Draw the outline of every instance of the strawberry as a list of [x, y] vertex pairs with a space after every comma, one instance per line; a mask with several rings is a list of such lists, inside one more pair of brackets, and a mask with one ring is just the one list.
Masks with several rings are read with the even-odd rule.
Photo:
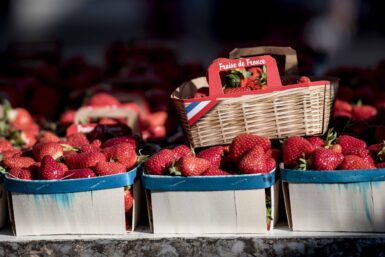
[[366, 161], [362, 158], [355, 155], [346, 155], [344, 159], [339, 168], [339, 169], [344, 170], [349, 170], [368, 169], [374, 169], [376, 168], [375, 165]]
[[61, 179], [64, 177], [64, 173], [65, 173], [61, 167], [51, 156], [47, 155], [42, 159], [41, 164], [39, 171], [39, 178], [45, 180], [52, 180]]
[[210, 167], [201, 175], [206, 176], [222, 176], [231, 175], [231, 174], [219, 168], [211, 167]]
[[345, 153], [345, 155], [355, 155], [360, 157], [369, 162], [374, 164], [374, 161], [370, 154], [369, 150], [365, 148], [361, 148], [355, 147], [357, 148], [352, 148], [348, 149]]
[[124, 201], [125, 209], [125, 213], [130, 213], [132, 210], [134, 200], [133, 195], [132, 189], [128, 188], [126, 189], [125, 187], [124, 194]]
[[342, 153], [342, 148], [340, 144], [336, 144], [332, 145], [329, 149], [330, 149], [335, 152], [338, 153]]
[[193, 156], [183, 156], [177, 162], [175, 167], [171, 167], [170, 169], [170, 173], [180, 175], [178, 174], [185, 176], [199, 176], [203, 174], [210, 166], [210, 162], [204, 159]]
[[63, 126], [68, 126], [74, 123], [75, 119], [75, 117], [76, 111], [72, 110], [67, 110], [61, 115], [59, 120], [59, 124]]
[[9, 112], [9, 120], [12, 127], [18, 129], [18, 130], [22, 130], [26, 128], [32, 124], [33, 122], [32, 118], [30, 114], [26, 109], [22, 108], [15, 108]]
[[353, 106], [350, 104], [348, 102], [337, 99], [336, 100], [334, 106], [335, 113], [336, 112], [344, 112], [351, 113], [353, 109]]
[[22, 131], [20, 137], [21, 139], [24, 143], [23, 148], [27, 148], [31, 147], [35, 144], [37, 140], [36, 141], [36, 137], [35, 135], [30, 133], [26, 133], [25, 131]]
[[12, 178], [17, 178], [27, 180], [33, 180], [34, 176], [33, 172], [29, 169], [25, 168], [12, 168], [8, 173], [8, 175]]
[[247, 154], [242, 157], [238, 164], [238, 167], [241, 173], [246, 174], [263, 173], [267, 173], [271, 171], [267, 166], [266, 163], [267, 158], [272, 159], [273, 161], [273, 159], [266, 156], [264, 150], [261, 146], [258, 145], [254, 147], [254, 148], [247, 152]]
[[348, 135], [341, 135], [337, 140], [337, 142], [340, 146], [341, 144], [342, 152], [345, 156], [346, 154], [350, 149], [355, 148], [366, 148], [366, 144], [364, 141]]
[[20, 157], [22, 153], [20, 149], [16, 148], [15, 148], [1, 152], [2, 158], [0, 159], [5, 159], [13, 157]]
[[380, 169], [385, 168], [385, 162], [380, 162], [382, 163], [379, 163], [375, 166], [378, 168], [382, 168]]
[[376, 108], [372, 106], [368, 105], [362, 105], [360, 106], [354, 106], [352, 111], [353, 119], [359, 121], [367, 121], [376, 116], [378, 112]]
[[341, 153], [337, 153], [330, 149], [320, 148], [313, 153], [311, 160], [312, 165], [312, 169], [319, 170], [335, 170], [341, 164], [344, 159], [344, 157]]
[[251, 91], [252, 90], [248, 87], [235, 87], [237, 88], [227, 87], [229, 88], [224, 88], [223, 92], [225, 93], [223, 94], [230, 94], [243, 93]]
[[201, 87], [203, 88], [199, 88], [195, 93], [193, 97], [194, 98], [201, 98], [208, 97], [209, 93], [209, 88], [207, 87]]
[[95, 166], [98, 162], [102, 161], [106, 161], [106, 157], [103, 153], [97, 152], [84, 152], [86, 153], [81, 153], [69, 155], [68, 154], [65, 158], [65, 162], [67, 165], [69, 169], [75, 169], [90, 168]]
[[13, 158], [8, 158], [3, 160], [3, 163], [4, 167], [11, 169], [12, 168], [30, 168], [35, 162], [35, 160], [29, 157], [11, 157]]
[[64, 151], [63, 155], [65, 158], [70, 155], [74, 155], [78, 153], [76, 152], [78, 151], [72, 150], [68, 151]]
[[102, 142], [98, 139], [96, 139], [92, 141], [91, 144], [93, 147], [98, 148], [100, 149], [102, 145]]
[[133, 168], [137, 162], [138, 157], [135, 150], [132, 145], [133, 144], [127, 143], [122, 143], [120, 144], [109, 147], [103, 149], [103, 153], [104, 153], [108, 160], [112, 160], [116, 162], [118, 162], [124, 165], [125, 165], [127, 171]]
[[4, 138], [0, 138], [0, 153], [4, 152], [5, 151], [10, 150], [12, 149], [12, 145], [11, 144], [8, 140]]
[[157, 153], [153, 155], [149, 158], [145, 164], [145, 170], [146, 170], [148, 174], [157, 175], [163, 175], [172, 164], [174, 162], [175, 158], [174, 153], [172, 150], [168, 149], [162, 149]]
[[79, 147], [83, 145], [89, 144], [89, 142], [85, 134], [81, 133], [75, 133], [67, 137], [68, 144], [75, 147]]
[[232, 161], [237, 163], [242, 157], [246, 152], [258, 145], [260, 146], [266, 151], [271, 148], [271, 143], [269, 139], [265, 137], [249, 134], [240, 134], [232, 140], [231, 145], [230, 143], [229, 153], [232, 160]]
[[110, 139], [106, 141], [102, 144], [102, 148], [104, 148], [112, 146], [123, 143], [127, 143], [132, 145], [132, 146], [135, 150], [137, 146], [137, 141], [135, 137], [133, 136], [126, 136], [124, 137], [118, 137]]
[[292, 136], [294, 137], [289, 137], [283, 144], [282, 148], [283, 156], [283, 161], [286, 167], [290, 168], [294, 168], [296, 165], [298, 161], [303, 155], [307, 156], [312, 153], [315, 149], [313, 145], [308, 141], [304, 138], [299, 136]]
[[58, 163], [58, 164], [64, 172], [68, 171], [68, 166], [66, 164], [59, 162]]
[[90, 144], [87, 144], [80, 147], [80, 152], [100, 152], [100, 148], [98, 148]]
[[119, 123], [115, 120], [111, 118], [108, 118], [105, 117], [101, 118], [98, 122], [98, 124], [107, 125], [117, 124]]
[[59, 142], [60, 140], [60, 138], [53, 133], [49, 131], [44, 132], [41, 136], [40, 135], [39, 142], [46, 142], [44, 143], [51, 142]]
[[319, 137], [313, 136], [315, 137], [311, 137], [307, 138], [307, 141], [309, 141], [309, 143], [313, 145], [315, 149], [321, 148], [325, 146], [325, 141]]
[[55, 160], [63, 156], [63, 150], [62, 146], [58, 143], [53, 142], [49, 142], [47, 143], [39, 143], [35, 145], [32, 149], [34, 158], [38, 161], [40, 161], [42, 160], [44, 156], [48, 155], [54, 158]]
[[211, 163], [211, 167], [218, 168], [219, 168], [221, 163], [222, 157], [224, 153], [224, 150], [222, 146], [215, 146], [206, 149], [200, 152], [196, 155], [197, 157], [202, 158], [207, 160]]
[[119, 105], [120, 103], [118, 99], [111, 95], [107, 93], [98, 93], [89, 98], [86, 104], [86, 105], [95, 106], [110, 106]]
[[310, 78], [306, 76], [301, 76], [298, 81], [298, 83], [307, 83], [311, 82]]
[[87, 168], [84, 168], [80, 169], [72, 169], [65, 172], [64, 177], [64, 178], [69, 179], [73, 179], [88, 178], [95, 177], [96, 175], [91, 169]]
[[175, 147], [171, 150], [173, 151], [175, 160], [179, 160], [181, 157], [186, 156], [193, 156], [194, 154], [193, 150], [189, 147], [186, 145], [179, 145]]
[[269, 171], [271, 171], [276, 168], [277, 164], [276, 160], [273, 158], [266, 158], [266, 169]]
[[97, 175], [102, 176], [112, 175], [126, 172], [126, 166], [120, 163], [116, 162], [101, 162], [97, 163], [94, 170]]

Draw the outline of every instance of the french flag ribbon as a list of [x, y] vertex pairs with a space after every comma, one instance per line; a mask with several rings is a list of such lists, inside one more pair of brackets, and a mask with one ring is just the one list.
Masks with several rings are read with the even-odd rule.
[[196, 122], [209, 111], [217, 104], [217, 100], [211, 100], [207, 101], [203, 101], [187, 103], [185, 105], [185, 109], [188, 122], [190, 126], [194, 124]]

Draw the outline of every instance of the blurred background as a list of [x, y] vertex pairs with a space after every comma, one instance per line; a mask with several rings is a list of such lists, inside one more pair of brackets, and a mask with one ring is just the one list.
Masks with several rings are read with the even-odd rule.
[[[351, 88], [365, 86], [369, 83], [375, 85], [366, 98], [370, 99], [382, 87], [385, 52], [385, 2], [377, 0], [317, 0], [309, 1], [291, 0], [257, 1], [181, 0], [177, 1], [153, 0], [2, 0], [0, 4], [0, 97], [10, 99], [12, 106], [23, 106], [37, 119], [59, 122], [68, 112], [73, 112], [86, 103], [86, 98], [98, 91], [110, 92], [122, 102], [135, 101], [149, 113], [167, 112], [172, 113], [173, 105], [169, 98], [170, 93], [183, 82], [198, 76], [206, 76], [206, 69], [214, 58], [227, 57], [230, 50], [236, 47], [244, 47], [270, 45], [294, 47], [298, 52], [300, 73], [306, 75], [334, 74], [342, 77], [342, 90], [343, 99], [356, 101], [364, 89], [355, 93], [350, 92]], [[375, 82], [368, 78], [375, 68], [376, 72]], [[340, 73], [343, 67], [349, 67], [348, 73]], [[176, 128], [177, 120], [169, 127]], [[161, 130], [163, 135], [169, 132]]]

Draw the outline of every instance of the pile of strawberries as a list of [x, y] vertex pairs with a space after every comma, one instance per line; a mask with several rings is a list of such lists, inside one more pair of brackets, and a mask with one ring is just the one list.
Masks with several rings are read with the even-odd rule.
[[214, 146], [203, 150], [196, 154], [187, 145], [180, 145], [171, 149], [163, 149], [149, 158], [145, 165], [145, 169], [148, 174], [157, 175], [171, 175], [194, 176], [215, 176], [241, 174], [246, 174], [269, 173], [276, 167], [276, 162], [274, 158], [277, 151], [271, 148], [271, 143], [269, 139], [261, 136], [246, 134], [242, 134], [235, 137], [229, 146]]
[[333, 133], [329, 131], [325, 139], [318, 137], [314, 137], [306, 138], [298, 136], [289, 137], [287, 140], [285, 140], [282, 147], [283, 161], [285, 168], [307, 170], [347, 170], [370, 169], [381, 168], [385, 167], [385, 149], [383, 143], [367, 146], [365, 141], [349, 135], [342, 135], [337, 138], [335, 132]]
[[[47, 132], [42, 135], [37, 143], [29, 150], [22, 150], [15, 148], [5, 139], [0, 139], [0, 150], [2, 158], [1, 162], [3, 171], [7, 171], [9, 177], [26, 180], [51, 180], [74, 179], [91, 178], [91, 177], [112, 175], [127, 172], [137, 165], [141, 158], [137, 154], [137, 141], [135, 137], [130, 136], [114, 138], [102, 142], [98, 138], [90, 142], [87, 138], [85, 134], [77, 133], [62, 139], [50, 132]], [[125, 187], [125, 207], [127, 213], [131, 211], [133, 203], [132, 189]]]

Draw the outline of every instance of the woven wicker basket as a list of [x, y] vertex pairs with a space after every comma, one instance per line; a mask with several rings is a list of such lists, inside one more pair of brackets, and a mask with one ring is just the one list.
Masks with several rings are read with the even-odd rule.
[[[210, 96], [206, 99], [189, 99], [198, 88], [209, 86], [205, 77], [198, 78], [183, 84], [173, 92], [172, 96], [181, 120], [187, 138], [193, 147], [202, 147], [216, 145], [229, 144], [233, 138], [242, 133], [256, 134], [275, 139], [296, 135], [322, 135], [327, 131], [336, 91], [338, 85], [337, 81], [325, 80], [314, 81], [309, 83], [285, 86], [281, 86], [277, 67], [274, 59], [269, 56], [261, 56], [259, 60], [267, 60], [267, 68], [268, 90], [251, 91], [255, 93], [236, 97], [229, 97], [221, 93], [213, 93], [212, 87], [222, 90], [217, 77], [211, 75], [213, 63], [209, 70]], [[191, 107], [192, 106], [207, 105], [209, 110], [200, 115], [197, 120], [192, 122], [191, 116], [195, 114]], [[286, 64], [286, 70], [296, 71], [296, 57], [294, 66]]]

